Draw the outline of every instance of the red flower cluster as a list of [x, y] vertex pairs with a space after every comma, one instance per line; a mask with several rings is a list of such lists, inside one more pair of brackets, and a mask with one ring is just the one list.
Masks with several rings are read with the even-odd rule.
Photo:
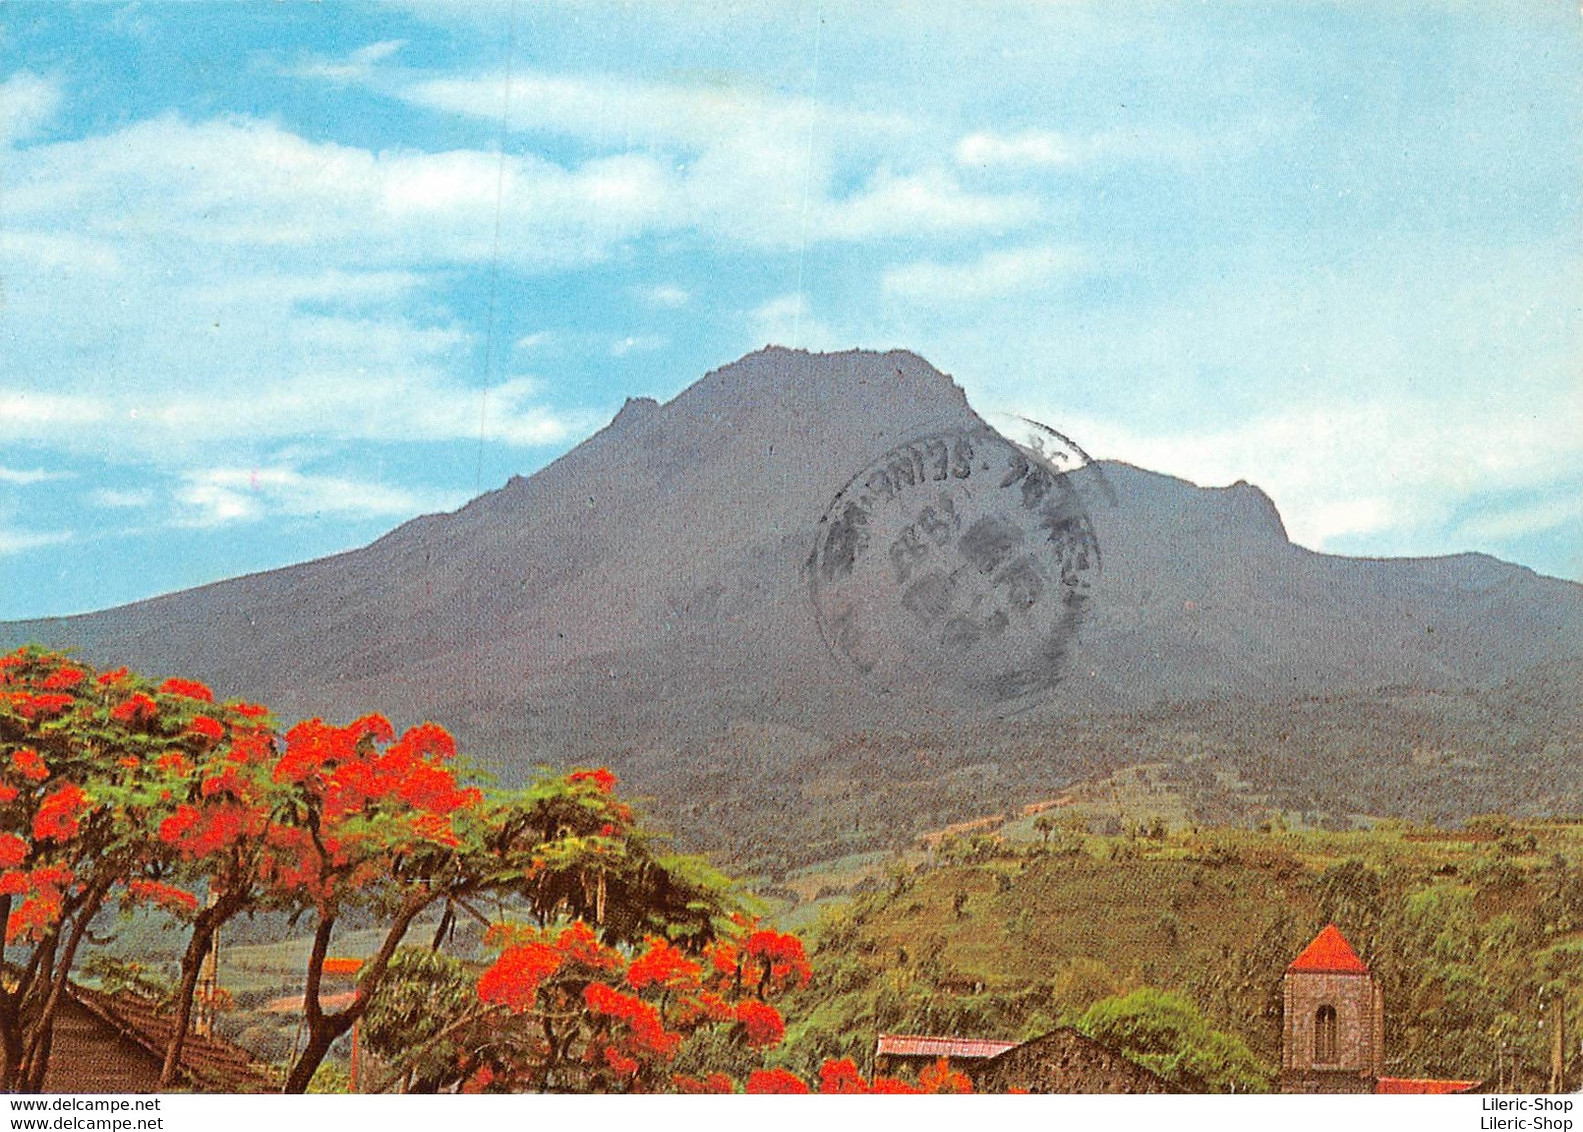
[[746, 1087], [746, 1093], [759, 1095], [770, 1094], [809, 1094], [810, 1090], [806, 1082], [787, 1070], [777, 1068], [768, 1070], [755, 1070], [750, 1074]]
[[49, 693], [38, 695], [22, 692], [16, 692], [0, 698], [0, 702], [9, 702], [12, 708], [28, 722], [35, 722], [43, 718], [59, 715], [76, 702], [71, 695], [63, 693]]
[[146, 694], [139, 692], [115, 707], [110, 713], [110, 718], [116, 722], [135, 725], [147, 722], [155, 718], [158, 713], [158, 707], [155, 701]]
[[213, 702], [213, 693], [208, 687], [200, 682], [176, 678], [172, 678], [165, 681], [158, 689], [159, 693], [184, 697], [205, 702]]
[[534, 1005], [540, 984], [560, 969], [562, 957], [555, 947], [541, 943], [531, 943], [523, 946], [508, 948], [480, 979], [477, 989], [479, 999], [488, 1004], [505, 1006], [517, 1013], [530, 1009]]
[[100, 673], [96, 678], [96, 682], [99, 686], [107, 688], [126, 682], [130, 677], [129, 669], [122, 667], [117, 669]]
[[12, 767], [24, 777], [36, 781], [43, 781], [49, 777], [49, 771], [46, 763], [36, 751], [29, 748], [20, 748], [12, 752]]
[[0, 868], [13, 869], [20, 865], [26, 858], [29, 852], [30, 848], [27, 842], [13, 834], [0, 834]]
[[75, 837], [79, 831], [79, 816], [88, 802], [87, 794], [78, 786], [68, 783], [43, 799], [33, 821], [33, 836], [36, 841], [48, 840], [65, 841]]
[[[769, 980], [772, 967], [784, 967], [779, 983], [788, 984], [807, 963], [799, 940], [773, 932], [754, 932], [750, 921], [739, 921], [737, 938], [715, 941], [702, 956], [692, 956], [664, 937], [650, 936], [639, 953], [628, 961], [619, 950], [602, 944], [590, 925], [577, 919], [553, 938], [509, 925], [498, 925], [486, 939], [507, 949], [478, 982], [479, 1000], [507, 1008], [514, 1014], [541, 1014], [558, 1019], [557, 1030], [570, 1040], [570, 1024], [582, 1027], [576, 1056], [582, 1072], [604, 1087], [631, 1090], [652, 1087], [654, 1069], [675, 1057], [686, 1036], [710, 1025], [727, 1026], [752, 1050], [769, 1049], [784, 1041], [786, 1027], [780, 1011], [761, 996], [760, 986], [744, 984], [739, 973], [741, 963]], [[736, 1092], [736, 1085], [727, 1074], [713, 1073], [703, 1077], [678, 1075], [670, 1079], [670, 1086], [679, 1092]], [[524, 1066], [496, 1065], [511, 1080], [534, 1081], [533, 1061], [548, 1054], [535, 1037], [525, 1045], [508, 1042], [504, 1048], [527, 1050]], [[810, 1091], [796, 1076], [779, 1071], [754, 1077], [754, 1091]], [[501, 1014], [495, 1025], [516, 1025]]]
[[765, 979], [778, 988], [806, 986], [811, 978], [812, 972], [801, 940], [793, 934], [759, 930], [750, 934], [742, 948], [742, 952], [752, 971], [744, 971], [745, 981], [756, 982]]
[[217, 742], [224, 737], [224, 726], [220, 721], [205, 715], [198, 715], [193, 718], [187, 729], [189, 735], [210, 742]]
[[576, 920], [562, 931], [556, 941], [556, 947], [567, 961], [576, 963], [595, 971], [617, 971], [623, 966], [622, 956], [617, 952], [600, 944], [592, 929], [581, 920]]
[[[443, 817], [481, 802], [483, 794], [475, 788], [459, 788], [453, 773], [441, 765], [455, 754], [454, 742], [444, 729], [429, 723], [410, 729], [397, 741], [388, 720], [372, 714], [345, 728], [332, 727], [316, 719], [299, 724], [286, 734], [287, 750], [274, 769], [275, 782], [323, 784], [326, 819], [336, 820], [365, 811], [372, 804], [397, 800], [424, 816]], [[449, 826], [430, 821], [423, 823], [424, 837], [445, 844], [456, 843]], [[390, 743], [382, 753], [380, 743]]]
[[179, 751], [169, 751], [155, 759], [155, 768], [162, 772], [178, 776], [184, 776], [192, 771], [192, 764], [185, 754]]
[[946, 1059], [941, 1057], [935, 1065], [923, 1071], [916, 1086], [891, 1077], [877, 1076], [871, 1082], [864, 1079], [851, 1059], [827, 1060], [821, 1068], [819, 1093], [828, 1095], [873, 1094], [917, 1094], [972, 1093], [971, 1081], [965, 1074], [951, 1070]]
[[595, 787], [599, 792], [607, 794], [611, 793], [618, 781], [617, 776], [607, 768], [599, 768], [592, 770], [580, 770], [571, 772], [567, 777], [567, 781], [573, 784], [581, 784], [586, 783]]
[[52, 673], [41, 682], [40, 687], [47, 691], [62, 691], [74, 688], [85, 678], [86, 674], [83, 670], [69, 666], [62, 666]]
[[128, 882], [128, 891], [134, 899], [148, 901], [178, 915], [195, 913], [200, 905], [197, 897], [187, 891], [155, 881], [135, 879]]
[[627, 1078], [635, 1076], [640, 1068], [640, 1064], [636, 1059], [622, 1054], [615, 1046], [606, 1046], [603, 1052], [606, 1064], [618, 1077]]
[[820, 1070], [820, 1093], [828, 1095], [844, 1095], [863, 1094], [869, 1091], [868, 1084], [861, 1076], [854, 1062], [850, 1059], [826, 1060]]
[[965, 1073], [951, 1070], [946, 1058], [941, 1057], [935, 1065], [922, 1071], [919, 1076], [919, 1092], [930, 1094], [967, 1094], [973, 1092], [972, 1083]]
[[201, 810], [190, 804], [179, 805], [173, 814], [162, 822], [158, 833], [160, 840], [177, 848], [185, 858], [196, 859], [232, 845], [245, 834], [258, 832], [262, 820], [236, 803], [207, 805]]
[[235, 766], [226, 765], [219, 773], [203, 779], [200, 786], [200, 795], [205, 799], [223, 795], [236, 799], [244, 798], [246, 786]]
[[735, 1011], [737, 1019], [742, 1025], [748, 1046], [753, 1049], [768, 1049], [780, 1044], [785, 1035], [785, 1025], [779, 1012], [775, 1007], [756, 999], [746, 999], [738, 1004]]
[[701, 969], [698, 964], [687, 959], [679, 949], [661, 937], [649, 937], [647, 950], [629, 965], [626, 975], [626, 982], [635, 989], [641, 990], [652, 985], [665, 989], [680, 988], [696, 982]]
[[63, 900], [58, 897], [54, 899], [41, 895], [28, 898], [10, 914], [6, 927], [6, 939], [8, 943], [24, 936], [39, 939], [59, 918], [63, 910]]
[[71, 871], [58, 867], [45, 867], [28, 872], [12, 871], [0, 876], [0, 894], [28, 896], [24, 902], [10, 913], [6, 926], [6, 941], [10, 942], [25, 935], [37, 940], [58, 922], [64, 908], [64, 890], [74, 879]]
[[666, 1030], [659, 1012], [654, 1006], [640, 998], [624, 994], [601, 982], [592, 982], [584, 989], [584, 1000], [589, 1009], [596, 1014], [605, 1015], [626, 1025], [632, 1047], [645, 1053], [668, 1059], [673, 1056], [683, 1040], [681, 1034]]

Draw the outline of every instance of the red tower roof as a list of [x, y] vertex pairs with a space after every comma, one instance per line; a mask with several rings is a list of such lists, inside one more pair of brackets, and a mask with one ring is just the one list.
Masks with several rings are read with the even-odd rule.
[[1469, 1080], [1421, 1079], [1381, 1077], [1377, 1079], [1375, 1093], [1383, 1094], [1441, 1095], [1467, 1093], [1480, 1085], [1481, 1081]]
[[1329, 923], [1287, 968], [1289, 972], [1368, 974], [1369, 968], [1358, 956], [1335, 925]]

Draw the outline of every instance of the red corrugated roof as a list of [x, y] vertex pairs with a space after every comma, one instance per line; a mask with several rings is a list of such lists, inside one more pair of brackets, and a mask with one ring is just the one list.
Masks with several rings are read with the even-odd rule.
[[[184, 1042], [181, 1071], [187, 1083], [201, 1091], [224, 1092], [257, 1092], [278, 1090], [279, 1084], [269, 1066], [256, 1059], [249, 1051], [224, 1040], [189, 1032]], [[113, 994], [69, 983], [68, 991], [73, 999], [89, 1013], [161, 1060], [173, 1027], [175, 1013], [159, 1002], [128, 992]]]
[[1440, 1095], [1465, 1093], [1479, 1085], [1478, 1081], [1382, 1077], [1377, 1079], [1376, 1094]]
[[1334, 924], [1328, 924], [1288, 967], [1288, 971], [1298, 971], [1323, 973], [1367, 974], [1369, 970]]
[[1015, 1041], [937, 1036], [880, 1034], [875, 1056], [919, 1056], [967, 1059], [982, 1059], [996, 1056], [1021, 1044]]

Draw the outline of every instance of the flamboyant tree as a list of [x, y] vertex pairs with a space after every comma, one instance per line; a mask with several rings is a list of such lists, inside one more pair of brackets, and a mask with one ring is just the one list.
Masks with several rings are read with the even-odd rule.
[[586, 923], [575, 921], [558, 932], [500, 933], [510, 944], [478, 981], [478, 1000], [488, 1008], [480, 1038], [469, 1052], [471, 1086], [512, 1091], [655, 1091], [672, 1085], [669, 1066], [686, 1037], [703, 1028], [723, 1028], [750, 1050], [767, 1050], [782, 1043], [786, 1027], [772, 999], [807, 982], [811, 972], [801, 943], [795, 936], [738, 925], [735, 933], [719, 935], [693, 955], [660, 936], [650, 937], [638, 952], [601, 945]]
[[118, 887], [130, 898], [186, 908], [196, 897], [159, 879], [157, 827], [170, 804], [173, 768], [211, 752], [235, 709], [215, 707], [203, 686], [173, 679], [157, 687], [122, 670], [101, 673], [62, 654], [29, 647], [0, 658], [0, 914], [7, 928], [0, 960], [7, 974], [0, 988], [0, 1088], [38, 1090], [47, 1070], [55, 1018], [88, 926]]
[[686, 1038], [705, 1030], [718, 1031], [746, 1050], [765, 1051], [781, 1044], [786, 1028], [774, 1001], [787, 991], [805, 985], [811, 972], [801, 942], [795, 936], [759, 929], [741, 920], [725, 924], [705, 943], [686, 936], [679, 943], [654, 934], [637, 945], [604, 943], [590, 923], [576, 918], [553, 928], [497, 923], [488, 938], [503, 950], [495, 962], [469, 982], [458, 963], [409, 952], [402, 961], [411, 971], [407, 992], [397, 992], [370, 1016], [369, 1045], [397, 1067], [391, 1082], [412, 1090], [631, 1092], [663, 1091], [691, 1080], [674, 1074], [671, 1065]]
[[616, 794], [617, 777], [605, 767], [542, 777], [522, 792], [503, 798], [491, 821], [490, 847], [514, 865], [509, 891], [539, 927], [577, 918], [592, 926], [603, 942], [634, 945], [653, 934], [701, 948], [740, 907], [731, 881], [699, 858], [662, 852], [659, 838], [645, 826], [636, 810]]
[[[186, 727], [190, 749], [165, 752], [151, 769], [162, 778], [157, 843], [139, 875], [128, 880], [129, 898], [155, 904], [189, 927], [174, 1003], [175, 1018], [162, 1063], [160, 1086], [168, 1089], [177, 1083], [202, 966], [219, 930], [238, 913], [270, 905], [275, 897], [265, 865], [276, 827], [275, 814], [287, 801], [288, 791], [272, 779], [277, 752], [266, 709], [250, 704], [214, 705], [210, 689], [191, 681], [167, 681], [162, 690], [202, 705]], [[146, 769], [126, 764], [128, 774]]]
[[[732, 1023], [759, 1042], [782, 1027], [774, 1008], [744, 1005], [741, 1019], [721, 1004], [777, 993], [786, 980], [806, 976], [800, 944], [786, 936], [795, 954], [764, 959], [772, 933], [761, 933], [743, 957], [742, 986], [724, 997], [704, 984], [727, 977], [708, 962], [738, 955], [740, 902], [730, 881], [695, 858], [663, 853], [630, 804], [617, 797], [615, 775], [602, 768], [543, 777], [527, 789], [487, 804], [481, 814], [484, 861], [472, 867], [476, 883], [486, 878], [501, 905], [526, 920], [492, 925], [488, 936], [504, 952], [478, 984], [478, 994], [437, 995], [435, 980], [447, 987], [459, 977], [455, 965], [410, 953], [401, 959], [402, 986], [368, 1018], [368, 1043], [398, 1069], [394, 1079], [413, 1090], [461, 1086], [544, 1087], [574, 1079], [586, 1088], [652, 1087], [659, 1064], [673, 1054], [682, 1034], [705, 1024]], [[593, 1065], [573, 1068], [569, 1050], [584, 1054], [601, 1042]], [[708, 1004], [715, 1013], [676, 1014], [686, 1001]], [[459, 895], [452, 904], [482, 921], [487, 919]]]
[[[603, 768], [547, 777], [523, 792], [487, 797], [454, 769], [455, 744], [445, 730], [430, 722], [399, 735], [377, 714], [340, 728], [312, 719], [279, 736], [260, 706], [216, 703], [208, 687], [176, 678], [156, 686], [122, 669], [101, 673], [58, 653], [30, 647], [0, 659], [0, 971], [0, 1088], [41, 1089], [48, 1064], [53, 1023], [89, 925], [117, 891], [125, 904], [157, 907], [188, 928], [161, 1084], [176, 1084], [202, 962], [220, 926], [244, 910], [266, 908], [309, 917], [314, 935], [304, 979], [307, 1044], [288, 1072], [287, 1091], [304, 1090], [333, 1043], [376, 1005], [400, 943], [426, 909], [442, 910], [428, 965], [460, 914], [486, 920], [477, 906], [484, 895], [528, 920], [493, 931], [503, 953], [482, 977], [466, 972], [461, 1006], [420, 1043], [440, 1070], [408, 1075], [409, 1082], [491, 1088], [653, 1089], [679, 1086], [668, 1066], [683, 1038], [707, 1027], [754, 1051], [780, 1043], [785, 1026], [771, 1000], [808, 978], [807, 960], [796, 937], [756, 929], [743, 919], [732, 883], [699, 860], [663, 852]], [[333, 933], [353, 913], [385, 924], [381, 945], [360, 967], [356, 995], [344, 1010], [326, 1011], [321, 991]]]
[[[304, 1008], [307, 1042], [288, 1073], [286, 1092], [304, 1092], [331, 1046], [365, 1014], [382, 984], [391, 958], [420, 914], [440, 901], [458, 901], [493, 884], [483, 796], [479, 788], [460, 785], [448, 763], [455, 757], [455, 742], [443, 728], [429, 722], [409, 729], [398, 738], [386, 718], [373, 714], [342, 728], [315, 719], [294, 726], [285, 736], [285, 750], [273, 766], [272, 779], [292, 788], [265, 853], [265, 866], [277, 894], [310, 910], [315, 932], [305, 975]], [[325, 962], [337, 923], [351, 911], [370, 911], [388, 925], [378, 950], [363, 963], [354, 1000], [340, 1011], [326, 1012], [321, 995]]]

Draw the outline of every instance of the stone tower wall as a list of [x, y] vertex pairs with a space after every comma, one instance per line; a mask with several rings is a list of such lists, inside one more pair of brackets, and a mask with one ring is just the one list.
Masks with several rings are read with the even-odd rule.
[[[1377, 1077], [1383, 1074], [1383, 997], [1377, 982], [1368, 974], [1342, 974], [1297, 971], [1287, 973], [1284, 982], [1284, 1027], [1282, 1049], [1282, 1068], [1284, 1073], [1340, 1072]], [[1327, 1004], [1336, 1010], [1336, 1059], [1332, 1063], [1315, 1062], [1315, 1019], [1320, 1006]]]

